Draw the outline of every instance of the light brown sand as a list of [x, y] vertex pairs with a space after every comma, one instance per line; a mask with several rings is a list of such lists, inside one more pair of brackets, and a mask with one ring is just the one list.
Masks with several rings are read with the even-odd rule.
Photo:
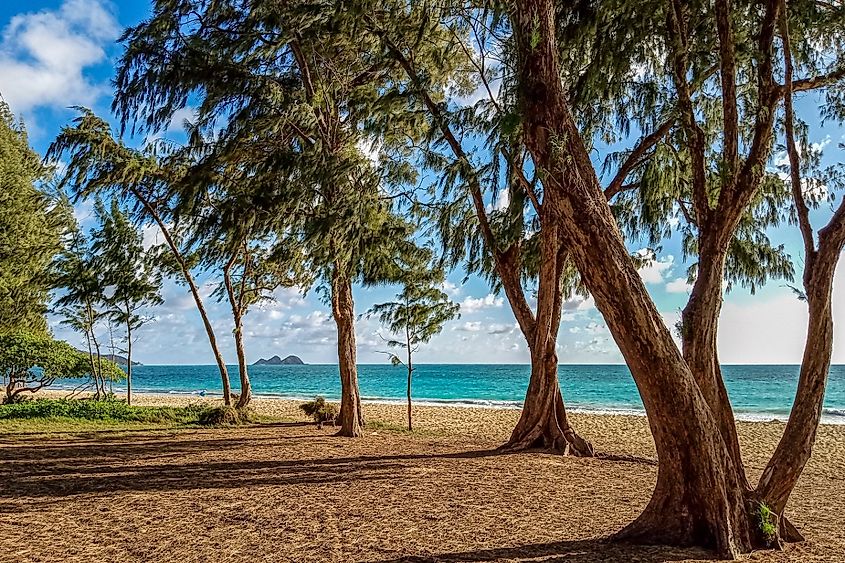
[[[404, 423], [404, 406], [365, 404], [367, 420], [379, 423], [361, 439], [343, 439], [304, 423], [296, 403], [274, 400], [256, 400], [258, 413], [302, 421], [233, 429], [187, 430], [7, 437], [0, 439], [0, 561], [362, 561], [382, 563], [404, 561], [552, 561], [564, 563], [707, 560], [708, 554], [698, 551], [618, 546], [599, 541], [634, 518], [648, 500], [657, 470], [653, 464], [576, 459], [538, 453], [500, 455], [494, 449], [506, 438], [518, 415], [518, 411], [436, 407], [416, 407], [414, 435], [389, 430]], [[845, 426], [822, 426], [812, 460], [790, 502], [789, 513], [810, 540], [780, 553], [760, 552], [749, 557], [754, 561], [845, 561], [845, 528], [840, 510], [845, 494]], [[577, 428], [603, 452], [653, 458], [653, 447], [644, 417], [572, 415]], [[750, 476], [756, 478], [784, 426], [780, 423], [740, 423], [739, 429]], [[184, 397], [138, 395], [137, 404], [176, 404], [197, 400]]]

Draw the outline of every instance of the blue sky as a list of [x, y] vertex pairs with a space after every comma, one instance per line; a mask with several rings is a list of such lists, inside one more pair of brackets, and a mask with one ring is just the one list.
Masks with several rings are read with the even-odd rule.
[[[28, 126], [31, 142], [42, 155], [60, 128], [75, 115], [69, 106], [80, 105], [91, 107], [101, 116], [110, 117], [111, 88], [110, 81], [120, 48], [115, 41], [124, 27], [135, 24], [148, 14], [148, 3], [126, 0], [7, 0], [0, 4], [0, 93]], [[753, 296], [741, 288], [727, 294], [721, 322], [720, 356], [724, 363], [796, 363], [801, 360], [806, 322], [805, 307], [782, 282], [773, 282]], [[445, 286], [452, 299], [462, 304], [462, 318], [448, 324], [442, 333], [419, 352], [419, 361], [445, 363], [526, 363], [527, 349], [503, 295], [492, 295], [484, 282], [473, 278], [462, 284], [463, 272], [454, 272]], [[275, 354], [297, 354], [309, 363], [336, 363], [334, 326], [327, 308], [312, 291], [304, 298], [295, 290], [279, 290], [275, 301], [258, 307], [246, 317], [246, 346], [249, 361]], [[169, 281], [164, 288], [165, 303], [148, 312], [157, 320], [141, 330], [135, 358], [147, 364], [213, 363], [198, 315], [185, 288]], [[559, 341], [561, 363], [620, 363], [622, 359], [592, 301], [575, 298], [566, 303]], [[657, 261], [640, 272], [668, 324], [673, 325], [688, 296], [678, 240], [667, 240]], [[843, 129], [819, 124], [812, 116], [819, 100], [812, 94], [799, 101], [797, 109], [810, 124], [811, 140], [826, 147], [825, 160], [839, 159], [838, 143], [843, 142]], [[376, 322], [363, 319], [358, 326], [360, 363], [385, 362]], [[228, 361], [235, 362], [227, 304], [209, 302], [212, 317]], [[356, 289], [356, 308], [360, 314], [374, 303], [387, 300], [396, 288]], [[799, 239], [795, 228], [788, 226], [772, 232], [774, 242], [786, 244], [799, 269], [801, 264]], [[53, 322], [55, 335], [79, 345], [81, 338]], [[837, 319], [845, 318], [845, 301], [835, 292], [834, 308]], [[90, 205], [77, 205], [77, 217], [85, 224], [90, 215]], [[834, 362], [845, 363], [845, 346], [835, 346]], [[157, 233], [152, 228], [144, 233], [149, 242], [157, 241]], [[837, 276], [837, 289], [845, 283], [844, 274]], [[645, 245], [631, 240], [632, 251]], [[827, 215], [820, 211], [817, 223]], [[211, 279], [205, 293], [212, 291]]]

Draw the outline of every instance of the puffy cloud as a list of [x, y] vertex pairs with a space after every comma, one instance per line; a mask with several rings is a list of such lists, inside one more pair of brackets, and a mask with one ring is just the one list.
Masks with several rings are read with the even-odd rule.
[[666, 284], [665, 288], [668, 293], [688, 293], [693, 287], [688, 283], [687, 278], [679, 277], [671, 281]]
[[658, 284], [662, 283], [672, 270], [674, 263], [674, 258], [671, 254], [663, 258], [657, 258], [653, 251], [649, 249], [640, 249], [637, 253], [645, 262], [639, 270], [640, 277], [646, 284]]
[[85, 70], [105, 61], [107, 57], [105, 46], [117, 39], [121, 28], [107, 4], [100, 0], [65, 0], [58, 10], [25, 13], [14, 16], [2, 33], [0, 44], [0, 92], [16, 113], [25, 112], [40, 106], [92, 105], [102, 95], [108, 91], [108, 84], [95, 82], [85, 75]]
[[484, 297], [478, 298], [468, 297], [460, 303], [461, 313], [471, 313], [490, 308], [498, 308], [503, 306], [505, 300], [501, 297], [498, 297], [491, 293]]

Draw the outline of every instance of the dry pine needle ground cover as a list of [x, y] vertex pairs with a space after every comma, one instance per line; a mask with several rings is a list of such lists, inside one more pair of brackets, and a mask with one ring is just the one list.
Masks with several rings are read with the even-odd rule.
[[[172, 561], [322, 561], [383, 563], [406, 561], [550, 561], [570, 563], [625, 561], [648, 562], [708, 560], [702, 551], [611, 545], [600, 540], [634, 518], [646, 503], [656, 474], [646, 420], [638, 417], [575, 415], [577, 427], [603, 452], [638, 457], [643, 461], [582, 460], [537, 453], [503, 455], [494, 451], [516, 419], [518, 412], [443, 408], [416, 408], [418, 433], [407, 434], [391, 429], [402, 422], [402, 406], [367, 405], [364, 410], [377, 427], [360, 440], [335, 438], [330, 427], [321, 431], [300, 421], [233, 429], [194, 429], [0, 436], [0, 561], [125, 562]], [[793, 497], [789, 511], [810, 540], [780, 553], [754, 553], [750, 561], [845, 561], [845, 518], [841, 511], [845, 493], [845, 427], [823, 426], [813, 459]], [[755, 477], [778, 439], [781, 423], [741, 423], [740, 430], [751, 476]], [[295, 405], [279, 401], [260, 401], [260, 412], [292, 419], [297, 416]], [[165, 400], [146, 396], [147, 403]]]

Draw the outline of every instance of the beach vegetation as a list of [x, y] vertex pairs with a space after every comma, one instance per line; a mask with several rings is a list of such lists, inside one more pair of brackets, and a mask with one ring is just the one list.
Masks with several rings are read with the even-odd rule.
[[182, 407], [148, 406], [130, 406], [125, 401], [116, 399], [106, 400], [72, 399], [46, 399], [40, 398], [28, 401], [0, 406], [0, 420], [8, 421], [15, 420], [31, 420], [38, 419], [59, 421], [64, 420], [118, 422], [165, 423], [193, 424], [199, 422], [200, 417], [209, 409], [200, 405], [190, 405]]
[[0, 334], [23, 330], [33, 333], [48, 333], [46, 318], [50, 290], [54, 287], [53, 265], [56, 255], [62, 250], [65, 235], [72, 226], [72, 210], [65, 197], [51, 185], [54, 167], [44, 162], [29, 145], [26, 129], [22, 122], [16, 120], [7, 103], [0, 96]]
[[[94, 372], [87, 355], [75, 349], [67, 342], [55, 340], [50, 336], [38, 333], [22, 332], [14, 332], [0, 335], [0, 374], [4, 388], [3, 403], [16, 403], [44, 388], [49, 387], [59, 378], [90, 378]], [[101, 376], [113, 381], [123, 379], [125, 373], [115, 364], [105, 360]]]
[[162, 282], [162, 273], [157, 261], [157, 254], [144, 249], [142, 232], [130, 221], [129, 217], [120, 207], [117, 200], [113, 200], [108, 208], [101, 200], [96, 200], [94, 210], [98, 225], [91, 234], [91, 247], [96, 275], [105, 288], [102, 294], [104, 311], [100, 313], [124, 330], [125, 347], [119, 351], [126, 353], [126, 401], [131, 406], [132, 398], [132, 362], [133, 344], [136, 339], [137, 330], [155, 318], [142, 313], [150, 307], [163, 303], [160, 293]]
[[300, 405], [300, 409], [308, 416], [312, 418], [321, 429], [324, 423], [329, 422], [334, 426], [339, 413], [337, 405], [326, 401], [324, 397], [318, 395], [313, 401], [307, 402]]
[[149, 250], [156, 253], [156, 264], [164, 273], [187, 285], [201, 320], [220, 375], [224, 404], [231, 405], [231, 389], [227, 366], [222, 354], [195, 275], [199, 264], [198, 251], [199, 241], [190, 236], [190, 224], [176, 221], [175, 188], [186, 172], [179, 162], [156, 150], [156, 144], [149, 144], [143, 149], [132, 149], [116, 138], [109, 124], [86, 108], [77, 108], [80, 114], [71, 125], [64, 127], [48, 150], [47, 159], [67, 157], [68, 161], [64, 174], [59, 175], [59, 185], [71, 193], [74, 201], [93, 198], [112, 198], [126, 204], [132, 220], [137, 225], [155, 229], [165, 242]]
[[209, 426], [235, 426], [255, 422], [256, 418], [254, 412], [248, 408], [239, 408], [223, 405], [225, 406], [212, 407], [206, 408], [201, 411], [197, 419], [198, 424]]

